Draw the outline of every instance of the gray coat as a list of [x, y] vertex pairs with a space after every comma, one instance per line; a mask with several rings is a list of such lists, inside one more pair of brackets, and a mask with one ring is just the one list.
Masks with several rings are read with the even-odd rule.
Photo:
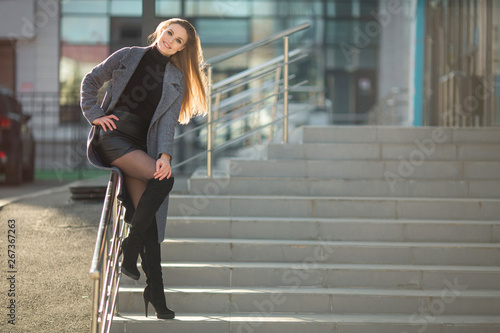
[[[107, 114], [113, 109], [141, 59], [151, 47], [129, 47], [118, 50], [101, 63], [92, 69], [83, 79], [81, 89], [81, 107], [84, 115], [90, 124], [97, 118]], [[173, 142], [175, 131], [175, 127], [178, 121], [184, 92], [184, 81], [182, 72], [170, 62], [166, 66], [163, 81], [163, 88], [162, 95], [151, 121], [147, 136], [147, 153], [156, 160], [163, 153], [173, 156]], [[99, 168], [118, 171], [123, 183], [123, 175], [117, 168], [104, 166], [93, 148], [92, 142], [94, 137], [96, 127], [94, 124], [89, 133], [87, 144], [87, 156], [91, 164]], [[162, 242], [165, 236], [165, 231], [168, 208], [168, 196], [157, 211], [156, 216], [158, 228], [158, 241]], [[133, 212], [133, 206], [124, 186], [122, 186], [122, 190], [119, 196], [127, 210], [126, 220], [130, 222], [130, 217]], [[102, 103], [98, 105], [97, 94], [99, 89], [108, 81], [110, 83]]]

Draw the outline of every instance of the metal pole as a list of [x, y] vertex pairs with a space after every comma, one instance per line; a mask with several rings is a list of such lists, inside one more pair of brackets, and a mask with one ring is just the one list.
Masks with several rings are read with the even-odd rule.
[[92, 315], [91, 332], [94, 333], [98, 332], [98, 325], [99, 296], [99, 285], [100, 277], [94, 278], [93, 297]]
[[288, 75], [289, 77], [288, 70], [288, 64], [289, 58], [288, 54], [289, 46], [289, 36], [283, 37], [284, 41], [284, 74], [283, 72], [284, 79], [283, 112], [283, 139], [284, 143], [288, 143]]
[[207, 70], [207, 97], [206, 95], [207, 103], [207, 120], [208, 124], [207, 129], [207, 177], [210, 178], [212, 177], [212, 119], [212, 107], [211, 103], [212, 83], [212, 66], [209, 66]]

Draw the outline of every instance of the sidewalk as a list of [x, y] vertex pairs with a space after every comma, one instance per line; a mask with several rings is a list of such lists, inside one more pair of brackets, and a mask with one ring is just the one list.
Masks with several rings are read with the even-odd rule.
[[[93, 284], [88, 274], [95, 244], [98, 224], [102, 208], [102, 201], [72, 201], [69, 188], [75, 186], [106, 186], [109, 179], [109, 175], [96, 178], [72, 182], [59, 186], [15, 197], [0, 199], [0, 215], [2, 226], [0, 234], [1, 254], [0, 262], [2, 274], [0, 278], [0, 288], [5, 291], [0, 294], [1, 319], [0, 324], [0, 332], [72, 332], [79, 333], [89, 331], [91, 322], [92, 294]], [[187, 177], [179, 176], [176, 180], [175, 192], [187, 191]], [[14, 252], [9, 253], [13, 258], [7, 258], [9, 244], [15, 245]], [[8, 323], [9, 313], [14, 315], [15, 325]], [[14, 230], [16, 238], [8, 238], [9, 230]], [[10, 259], [15, 260], [15, 266], [9, 267]], [[15, 308], [7, 308], [13, 301]]]

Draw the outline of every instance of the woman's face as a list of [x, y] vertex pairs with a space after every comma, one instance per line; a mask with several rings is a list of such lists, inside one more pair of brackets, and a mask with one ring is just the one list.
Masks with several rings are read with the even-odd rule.
[[159, 51], [165, 56], [171, 56], [184, 48], [187, 42], [188, 35], [184, 27], [175, 23], [168, 26], [161, 34], [158, 39], [157, 43]]

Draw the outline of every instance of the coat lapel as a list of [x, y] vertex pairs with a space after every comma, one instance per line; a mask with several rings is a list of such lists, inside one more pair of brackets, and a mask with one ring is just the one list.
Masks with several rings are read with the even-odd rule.
[[179, 86], [182, 82], [179, 76], [180, 71], [170, 62], [166, 66], [163, 82], [163, 86], [162, 95], [159, 103], [151, 121], [151, 125], [166, 112], [179, 95], [179, 92], [176, 86]]
[[137, 67], [144, 54], [148, 51], [149, 47], [133, 47], [124, 57], [120, 62], [120, 68], [113, 70], [112, 77], [113, 81], [112, 90], [113, 101], [111, 107], [114, 107]]

